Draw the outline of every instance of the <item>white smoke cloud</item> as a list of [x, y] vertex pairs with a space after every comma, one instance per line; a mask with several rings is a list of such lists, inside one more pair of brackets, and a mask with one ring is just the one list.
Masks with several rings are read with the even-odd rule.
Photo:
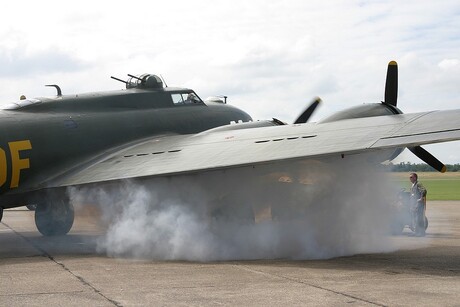
[[108, 225], [106, 234], [98, 240], [98, 250], [114, 257], [149, 259], [205, 261], [247, 259], [317, 259], [362, 253], [390, 251], [398, 248], [390, 235], [390, 203], [395, 191], [383, 174], [370, 167], [342, 159], [333, 163], [313, 161], [299, 163], [294, 166], [282, 165], [215, 172], [204, 175], [183, 176], [174, 178], [139, 181], [125, 181], [119, 184], [104, 187], [72, 189], [71, 194], [74, 203], [84, 204], [98, 203], [102, 212], [101, 221]]

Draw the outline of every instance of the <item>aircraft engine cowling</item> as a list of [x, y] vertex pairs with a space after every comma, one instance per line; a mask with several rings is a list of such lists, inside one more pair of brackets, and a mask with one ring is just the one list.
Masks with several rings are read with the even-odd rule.
[[[349, 108], [335, 113], [328, 117], [321, 120], [317, 123], [326, 123], [349, 119], [372, 117], [390, 115], [402, 114], [403, 112], [395, 106], [389, 104], [383, 103], [375, 103], [365, 104]], [[372, 154], [369, 162], [379, 163], [392, 160], [396, 158], [405, 148], [397, 148], [395, 149], [390, 149], [382, 151], [378, 153]]]
[[365, 104], [349, 108], [335, 113], [330, 116], [323, 119], [317, 123], [324, 123], [333, 122], [341, 120], [350, 119], [370, 117], [389, 115], [402, 114], [402, 111], [396, 107], [389, 104], [383, 103], [371, 103], [369, 104]]
[[234, 123], [210, 129], [200, 133], [201, 135], [206, 134], [223, 131], [228, 131], [245, 129], [249, 129], [265, 127], [270, 127], [274, 126], [285, 125], [285, 123], [280, 121], [280, 120], [273, 118], [273, 120], [269, 120], [253, 121], [248, 122]]
[[404, 149], [405, 148], [395, 148], [393, 149], [389, 149], [381, 150], [374, 152], [366, 154], [366, 161], [370, 163], [382, 163], [387, 161], [391, 161], [397, 157]]

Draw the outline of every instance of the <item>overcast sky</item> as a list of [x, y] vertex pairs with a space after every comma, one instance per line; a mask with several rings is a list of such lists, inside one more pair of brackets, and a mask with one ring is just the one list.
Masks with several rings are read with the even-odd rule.
[[[16, 101], [22, 93], [29, 97], [52, 96], [56, 90], [42, 86], [51, 83], [60, 84], [64, 94], [123, 88], [123, 84], [110, 79], [111, 75], [125, 79], [127, 73], [135, 74], [148, 73], [161, 74], [170, 86], [192, 87], [202, 98], [214, 95], [227, 95], [229, 103], [244, 109], [256, 119], [278, 118], [288, 122], [292, 122], [315, 96], [320, 96], [324, 103], [314, 116], [313, 121], [340, 109], [357, 104], [383, 101], [386, 66], [391, 59], [399, 63], [399, 91], [398, 106], [406, 113], [431, 110], [460, 108], [460, 1], [342, 1], [220, 0], [116, 1], [18, 1], [3, 2], [0, 14], [0, 103]], [[444, 163], [460, 163], [460, 142], [425, 146]], [[401, 156], [403, 161], [421, 162], [409, 153]]]

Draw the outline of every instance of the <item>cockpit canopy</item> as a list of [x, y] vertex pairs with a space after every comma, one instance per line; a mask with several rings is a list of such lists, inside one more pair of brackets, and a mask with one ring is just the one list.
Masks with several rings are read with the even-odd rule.
[[163, 88], [163, 83], [161, 79], [157, 76], [152, 74], [143, 74], [139, 76], [134, 76], [130, 75], [130, 77], [127, 81], [126, 84], [126, 88], [128, 89], [132, 88], [153, 89], [159, 89]]

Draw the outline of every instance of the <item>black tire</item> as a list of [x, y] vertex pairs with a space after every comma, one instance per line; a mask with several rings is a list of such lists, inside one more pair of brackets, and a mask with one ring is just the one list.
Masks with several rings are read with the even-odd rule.
[[0, 207], [0, 222], [1, 222], [3, 215], [3, 208]]
[[428, 227], [428, 220], [426, 216], [425, 217], [425, 231]]
[[40, 233], [45, 236], [54, 236], [63, 235], [67, 234], [70, 230], [73, 224], [74, 220], [74, 210], [73, 205], [68, 202], [67, 199], [63, 200], [59, 200], [49, 200], [45, 202], [37, 204], [35, 212], [35, 220], [36, 226]]

